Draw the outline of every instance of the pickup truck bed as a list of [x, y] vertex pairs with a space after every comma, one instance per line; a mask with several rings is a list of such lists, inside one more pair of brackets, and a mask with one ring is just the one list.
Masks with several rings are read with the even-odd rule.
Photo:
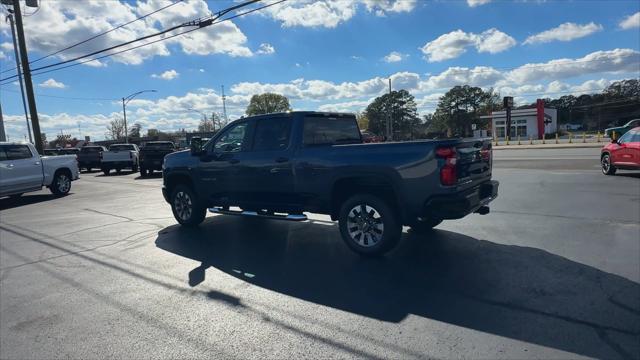
[[101, 169], [105, 175], [109, 175], [111, 169], [115, 170], [118, 174], [123, 169], [131, 169], [132, 172], [138, 172], [139, 156], [139, 150], [136, 144], [114, 144], [110, 146], [108, 151], [102, 153]]
[[[363, 144], [354, 115], [330, 113], [294, 112], [285, 114], [273, 114], [242, 119], [227, 126], [201, 149], [196, 148], [168, 155], [165, 160], [163, 193], [179, 223], [186, 225], [195, 225], [203, 220], [206, 207], [217, 213], [249, 215], [301, 220], [304, 212], [327, 214], [339, 222], [342, 236], [349, 247], [360, 254], [380, 254], [391, 249], [399, 239], [402, 225], [412, 226], [417, 232], [429, 229], [446, 219], [457, 219], [474, 212], [488, 213], [488, 205], [498, 194], [498, 182], [491, 180], [492, 152], [490, 139], [455, 139]], [[241, 207], [241, 211], [234, 212], [230, 207]]]

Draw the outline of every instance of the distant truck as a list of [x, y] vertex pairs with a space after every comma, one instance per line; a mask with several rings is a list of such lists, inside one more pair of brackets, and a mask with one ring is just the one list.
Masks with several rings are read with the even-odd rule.
[[117, 173], [120, 173], [122, 169], [131, 169], [132, 172], [137, 172], [139, 167], [139, 150], [137, 145], [133, 144], [114, 144], [109, 146], [109, 150], [102, 153], [101, 171], [107, 176], [113, 168]]
[[85, 169], [90, 172], [94, 168], [101, 169], [103, 153], [107, 151], [105, 147], [101, 146], [85, 146], [80, 149], [78, 156], [79, 169]]
[[640, 126], [640, 119], [633, 119], [622, 126], [609, 128], [605, 129], [605, 135], [611, 138], [613, 138], [615, 133], [615, 139], [617, 139], [624, 135], [625, 133], [634, 128]]
[[18, 197], [27, 192], [39, 191], [44, 186], [48, 187], [54, 195], [59, 196], [67, 194], [70, 190], [72, 181], [79, 179], [79, 170], [77, 164], [77, 159], [75, 155], [50, 156], [40, 156], [32, 144], [0, 142], [0, 197], [8, 196], [14, 198]]
[[414, 231], [427, 231], [446, 219], [458, 219], [472, 213], [488, 214], [488, 204], [497, 197], [499, 183], [492, 179], [492, 147], [490, 138], [431, 140], [364, 144], [354, 115], [337, 113], [291, 112], [250, 117], [237, 120], [225, 127], [202, 147], [194, 140], [191, 150], [166, 155], [163, 173], [163, 195], [171, 206], [175, 218], [182, 226], [196, 226], [204, 220], [207, 209], [213, 213], [295, 221], [307, 220], [305, 212], [325, 214], [338, 221], [343, 240], [355, 252], [365, 255], [377, 255], [391, 250], [400, 239], [403, 225], [411, 226]]
[[139, 150], [140, 173], [142, 177], [152, 174], [154, 170], [161, 171], [165, 156], [177, 150], [173, 142], [169, 141], [151, 141], [153, 142], [148, 142]]

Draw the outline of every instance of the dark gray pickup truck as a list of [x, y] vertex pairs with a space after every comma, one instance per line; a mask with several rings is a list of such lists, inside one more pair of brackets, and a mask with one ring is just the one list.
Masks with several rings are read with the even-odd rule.
[[326, 214], [338, 221], [342, 237], [350, 249], [365, 255], [381, 254], [393, 248], [400, 239], [403, 225], [411, 226], [416, 232], [431, 229], [445, 219], [458, 219], [474, 212], [485, 214], [489, 212], [488, 204], [498, 195], [498, 182], [491, 180], [492, 152], [490, 139], [456, 139], [364, 144], [354, 115], [336, 113], [292, 112], [243, 118], [228, 125], [203, 146], [194, 141], [190, 150], [165, 156], [163, 179], [163, 195], [172, 208], [176, 220], [184, 226], [196, 226], [204, 220], [207, 208], [214, 213], [303, 221], [307, 219], [303, 212]]

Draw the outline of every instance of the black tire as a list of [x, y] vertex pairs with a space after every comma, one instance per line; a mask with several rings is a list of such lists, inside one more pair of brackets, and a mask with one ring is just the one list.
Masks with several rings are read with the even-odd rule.
[[56, 196], [63, 196], [68, 194], [71, 188], [71, 181], [72, 183], [71, 175], [66, 171], [59, 171], [55, 173], [54, 178], [49, 188], [52, 193]]
[[613, 175], [615, 174], [617, 169], [615, 167], [611, 162], [610, 154], [606, 153], [602, 155], [601, 160], [601, 169], [604, 175]]
[[147, 170], [149, 171], [149, 174], [150, 176], [153, 175], [154, 170], [152, 169]]
[[419, 221], [411, 225], [411, 230], [415, 232], [420, 234], [422, 233], [426, 233], [433, 230], [433, 228], [439, 225], [444, 220], [438, 219], [427, 219], [423, 221]]
[[139, 166], [136, 164], [135, 163], [132, 167], [132, 172], [138, 172]]
[[110, 168], [103, 168], [102, 171], [105, 176], [109, 176], [110, 170]]
[[118, 174], [119, 175], [120, 174], [122, 169], [118, 168], [115, 169], [117, 175]]
[[140, 168], [140, 176], [142, 177], [146, 177], [148, 174], [147, 169], [143, 168]]
[[170, 202], [174, 217], [181, 225], [189, 227], [194, 227], [202, 223], [206, 215], [206, 208], [201, 204], [193, 190], [189, 186], [180, 184], [176, 186], [171, 195]]
[[393, 208], [385, 201], [375, 196], [367, 194], [358, 194], [349, 198], [342, 204], [339, 215], [339, 227], [343, 239], [350, 249], [362, 255], [371, 256], [381, 255], [393, 249], [401, 238], [402, 226]]

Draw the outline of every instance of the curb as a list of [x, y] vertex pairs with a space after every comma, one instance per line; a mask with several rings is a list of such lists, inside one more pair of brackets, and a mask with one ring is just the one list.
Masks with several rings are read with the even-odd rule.
[[566, 145], [558, 144], [548, 145], [544, 144], [534, 145], [500, 145], [491, 147], [494, 150], [520, 150], [543, 149], [562, 149], [585, 148], [599, 148], [603, 147], [606, 143], [588, 143], [586, 144], [576, 144]]

